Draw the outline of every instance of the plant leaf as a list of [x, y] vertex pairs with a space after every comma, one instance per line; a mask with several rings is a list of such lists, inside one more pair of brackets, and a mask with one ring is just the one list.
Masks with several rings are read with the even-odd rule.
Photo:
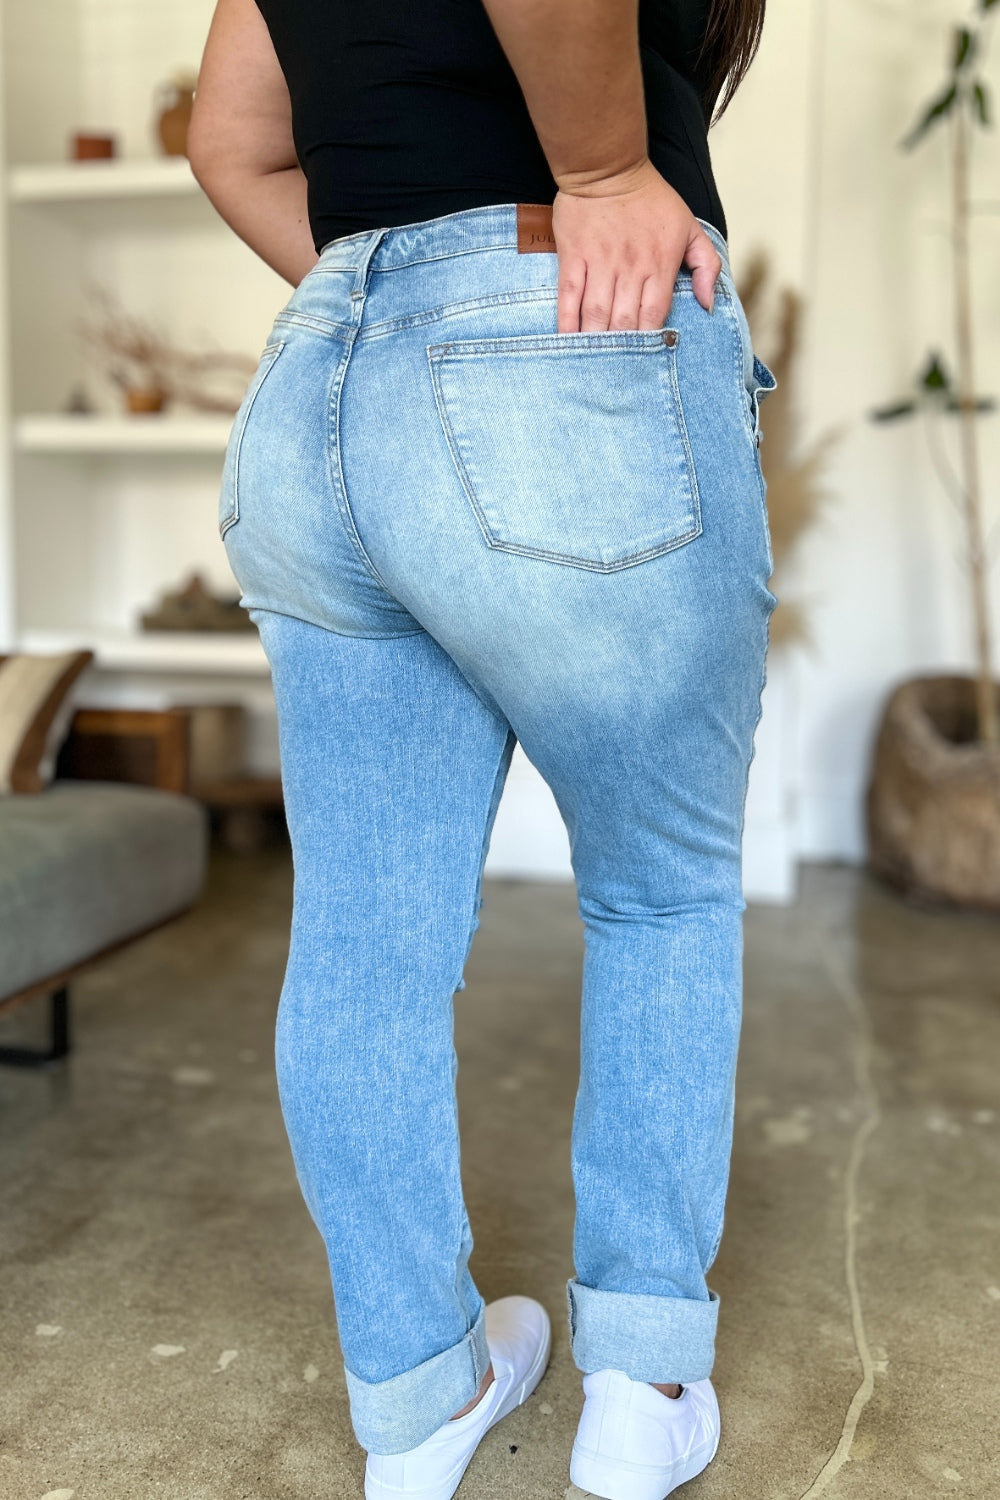
[[[994, 411], [997, 405], [996, 399], [992, 397], [976, 397], [973, 402], [973, 409], [979, 413], [988, 413]], [[946, 403], [946, 410], [951, 411], [960, 411], [962, 406], [957, 397], [951, 396]]]
[[973, 34], [968, 28], [962, 27], [956, 29], [955, 36], [955, 50], [953, 62], [954, 71], [958, 72], [972, 60], [975, 55], [977, 46], [976, 39]]
[[955, 103], [958, 91], [956, 82], [952, 82], [942, 95], [941, 95], [928, 106], [909, 135], [902, 141], [903, 149], [911, 149], [937, 121], [950, 112]]
[[929, 394], [944, 392], [951, 392], [952, 388], [950, 378], [938, 353], [932, 351], [918, 382], [923, 391]]
[[976, 116], [984, 126], [989, 126], [991, 122], [989, 99], [985, 86], [981, 81], [977, 80], [974, 84], [972, 90], [972, 97], [974, 104]]
[[979, 9], [984, 12], [990, 10], [997, 2], [997, 0], [979, 0]]
[[896, 402], [884, 407], [873, 409], [869, 414], [872, 421], [884, 422], [893, 420], [913, 414], [917, 410], [918, 402], [912, 398], [904, 401]]

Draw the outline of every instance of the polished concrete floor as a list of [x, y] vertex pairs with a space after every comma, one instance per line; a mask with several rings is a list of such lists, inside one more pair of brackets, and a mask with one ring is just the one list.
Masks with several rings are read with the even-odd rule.
[[[323, 1250], [299, 1195], [276, 1100], [270, 1047], [289, 908], [289, 863], [275, 854], [217, 858], [207, 896], [196, 911], [92, 972], [75, 986], [76, 1050], [70, 1062], [35, 1075], [0, 1068], [0, 1495], [6, 1500], [354, 1500], [362, 1495], [363, 1457], [350, 1431]], [[799, 902], [790, 909], [750, 909], [747, 921], [747, 995], [732, 1183], [722, 1250], [709, 1279], [723, 1299], [716, 1378], [724, 1415], [724, 1442], [712, 1469], [682, 1492], [703, 1500], [891, 1500], [1000, 1495], [1000, 920], [917, 911], [846, 868], [806, 869]], [[534, 1398], [483, 1441], [459, 1493], [463, 1500], [563, 1500], [580, 1394], [563, 1317], [563, 1285], [571, 1269], [572, 1198], [567, 1147], [575, 1083], [580, 934], [570, 888], [494, 882], [457, 1006], [464, 1178], [477, 1245], [472, 1266], [486, 1299], [517, 1290], [539, 1296], [553, 1313], [556, 1339], [550, 1372]], [[0, 1040], [28, 1039], [41, 1017], [25, 1010], [0, 1022]]]

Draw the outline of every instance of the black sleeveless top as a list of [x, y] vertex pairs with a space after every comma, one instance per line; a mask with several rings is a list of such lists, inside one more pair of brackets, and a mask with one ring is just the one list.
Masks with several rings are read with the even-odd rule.
[[[516, 78], [479, 0], [257, 0], [289, 89], [295, 150], [307, 180], [310, 227], [317, 251], [332, 239], [363, 230], [402, 225], [473, 207], [512, 202], [552, 203], [557, 190]], [[710, 162], [707, 133], [714, 100], [706, 97], [707, 79], [694, 62], [712, 0], [640, 0], [640, 36], [651, 161], [693, 211], [726, 235], [727, 229]]]

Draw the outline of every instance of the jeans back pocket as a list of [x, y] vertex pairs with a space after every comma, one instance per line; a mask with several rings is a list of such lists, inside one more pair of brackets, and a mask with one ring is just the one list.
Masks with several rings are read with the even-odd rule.
[[697, 478], [681, 400], [677, 366], [680, 335], [674, 328], [524, 336], [442, 343], [427, 350], [438, 411], [459, 477], [487, 545], [499, 550], [600, 572], [613, 572], [661, 554], [697, 538], [702, 528]]
[[252, 409], [266, 378], [285, 345], [283, 341], [269, 343], [263, 350], [256, 369], [234, 419], [228, 440], [221, 484], [218, 523], [220, 536], [224, 537], [229, 528], [239, 520], [239, 468], [240, 450]]

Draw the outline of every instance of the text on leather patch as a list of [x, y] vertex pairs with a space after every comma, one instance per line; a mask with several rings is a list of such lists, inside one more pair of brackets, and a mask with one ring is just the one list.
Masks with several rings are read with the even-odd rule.
[[550, 205], [517, 203], [516, 207], [517, 225], [517, 249], [519, 253], [547, 252], [553, 253], [557, 250], [552, 225], [552, 209]]

